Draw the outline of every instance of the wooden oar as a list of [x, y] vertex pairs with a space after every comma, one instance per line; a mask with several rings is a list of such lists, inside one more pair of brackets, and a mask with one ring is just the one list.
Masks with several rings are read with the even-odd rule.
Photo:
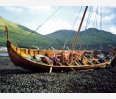
[[84, 56], [85, 59], [92, 64], [95, 64], [93, 62], [88, 59]]
[[76, 73], [78, 72], [73, 68], [71, 67], [72, 70]]

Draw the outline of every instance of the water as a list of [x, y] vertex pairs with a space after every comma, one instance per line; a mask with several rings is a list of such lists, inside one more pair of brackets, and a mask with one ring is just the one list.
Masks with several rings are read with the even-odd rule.
[[8, 56], [8, 53], [0, 53], [0, 56]]

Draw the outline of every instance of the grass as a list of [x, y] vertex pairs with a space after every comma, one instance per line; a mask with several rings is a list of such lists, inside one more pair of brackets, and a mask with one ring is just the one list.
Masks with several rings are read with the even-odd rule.
[[[0, 46], [6, 46], [6, 39], [5, 35], [3, 38], [4, 29], [4, 25], [7, 25], [9, 30], [9, 39], [14, 43], [20, 47], [33, 48], [35, 46], [39, 47], [41, 49], [51, 49], [51, 45], [52, 46], [57, 49], [62, 49], [64, 44], [66, 41], [67, 39], [68, 43], [65, 45], [68, 46], [70, 48], [71, 48], [73, 40], [74, 40], [76, 33], [76, 31], [70, 30], [60, 30], [55, 32], [48, 35], [43, 35], [36, 33], [37, 32], [32, 33], [32, 30], [28, 29], [28, 28], [18, 24], [5, 19], [1, 17], [0, 18]], [[111, 45], [116, 46], [116, 35], [112, 34], [112, 33], [91, 28], [81, 32], [79, 36], [79, 38], [77, 42], [76, 49], [79, 49], [79, 43], [81, 43], [82, 47], [82, 49], [84, 49], [89, 45], [87, 49], [100, 49], [100, 41], [99, 32], [101, 32], [102, 36], [102, 40], [103, 48], [104, 50], [108, 50], [111, 48], [106, 45]], [[83, 37], [84, 34], [84, 39]]]
[[0, 53], [7, 53], [7, 50], [0, 50]]

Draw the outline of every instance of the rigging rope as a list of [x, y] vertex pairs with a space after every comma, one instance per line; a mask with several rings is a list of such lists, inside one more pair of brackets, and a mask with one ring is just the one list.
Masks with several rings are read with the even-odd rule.
[[82, 9], [82, 7], [81, 7], [76, 18], [72, 27], [72, 29], [73, 29], [76, 23], [80, 13]]
[[[75, 20], [74, 21], [72, 28], [71, 26], [71, 31], [73, 29], [76, 23], [80, 13], [82, 9], [82, 5], [81, 8], [79, 10], [78, 15], [77, 15]], [[68, 37], [64, 43], [63, 48], [64, 49], [65, 48], [67, 43], [68, 43]], [[76, 12], [77, 12], [77, 11], [76, 10]], [[69, 48], [68, 49], [69, 51]]]
[[37, 30], [50, 19], [61, 7], [61, 6], [57, 8], [46, 20], [38, 26], [36, 30], [32, 31], [32, 33]]
[[[85, 29], [86, 30], [90, 21], [90, 20], [92, 13], [91, 12], [93, 8], [91, 6], [90, 8], [87, 20], [86, 24]], [[79, 51], [82, 47], [82, 43], [83, 43], [86, 31], [84, 31], [82, 39], [80, 42], [80, 46]]]
[[[27, 35], [31, 35], [35, 32], [37, 31], [35, 30], [37, 30], [49, 20], [52, 16], [56, 14], [56, 12], [58, 12], [60, 8], [61, 10], [62, 6], [60, 6], [56, 8], [53, 13], [44, 20], [37, 28], [38, 29], [33, 30], [32, 31], [30, 34]], [[31, 42], [33, 46], [34, 46], [32, 42]]]
[[[90, 21], [90, 17], [91, 19], [93, 7], [90, 7], [89, 14], [88, 15], [87, 22], [85, 23], [87, 23], [85, 27], [86, 30], [87, 28], [87, 27]], [[80, 39], [77, 45], [78, 47], [79, 45], [79, 51], [81, 49], [82, 45], [82, 41], [85, 41], [83, 39], [85, 35], [85, 31], [84, 30], [83, 37], [81, 40]], [[84, 48], [84, 50], [85, 50], [85, 49]]]
[[[93, 23], [93, 27], [95, 27], [95, 24], [97, 27], [97, 23], [98, 15], [97, 17], [98, 11], [98, 6], [96, 9], [95, 19]], [[90, 41], [88, 41], [86, 46], [84, 50], [86, 50], [87, 49], [91, 39], [88, 40]], [[94, 33], [94, 30], [92, 30], [92, 33]]]
[[[101, 12], [100, 13], [100, 31], [102, 27], [102, 7], [100, 7]], [[100, 34], [100, 50], [102, 50], [102, 39], [101, 30], [99, 34]]]
[[78, 36], [80, 32], [81, 27], [85, 16], [88, 6], [86, 6], [84, 13], [82, 17], [82, 19], [80, 23], [79, 28], [77, 32], [76, 37], [74, 40], [73, 44], [72, 45], [72, 49], [74, 49], [78, 38]]

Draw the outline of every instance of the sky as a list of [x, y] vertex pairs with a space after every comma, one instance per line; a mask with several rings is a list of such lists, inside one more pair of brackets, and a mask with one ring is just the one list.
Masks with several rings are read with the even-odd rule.
[[[80, 21], [82, 17], [83, 11], [84, 13], [85, 6], [50, 6], [46, 5], [44, 6], [0, 6], [0, 16], [14, 22], [25, 26], [31, 29], [31, 30], [35, 30], [38, 28], [37, 32], [43, 35], [45, 35], [53, 32], [58, 30], [65, 29], [71, 30], [72, 29], [77, 31], [79, 26]], [[90, 11], [90, 5], [87, 11], [86, 16], [83, 23], [82, 28], [81, 30], [85, 30], [84, 29], [93, 27], [96, 28], [110, 32], [114, 34], [116, 34], [116, 20], [115, 22], [116, 16], [116, 8], [115, 6], [111, 7], [113, 6], [92, 6]], [[88, 22], [88, 25], [87, 23], [88, 15], [90, 19]], [[51, 18], [50, 16], [55, 12], [55, 13]], [[75, 22], [76, 18], [77, 18], [76, 24]], [[47, 19], [50, 17], [50, 18], [48, 21]], [[91, 14], [88, 13], [91, 12]], [[74, 24], [74, 27], [73, 26]]]

